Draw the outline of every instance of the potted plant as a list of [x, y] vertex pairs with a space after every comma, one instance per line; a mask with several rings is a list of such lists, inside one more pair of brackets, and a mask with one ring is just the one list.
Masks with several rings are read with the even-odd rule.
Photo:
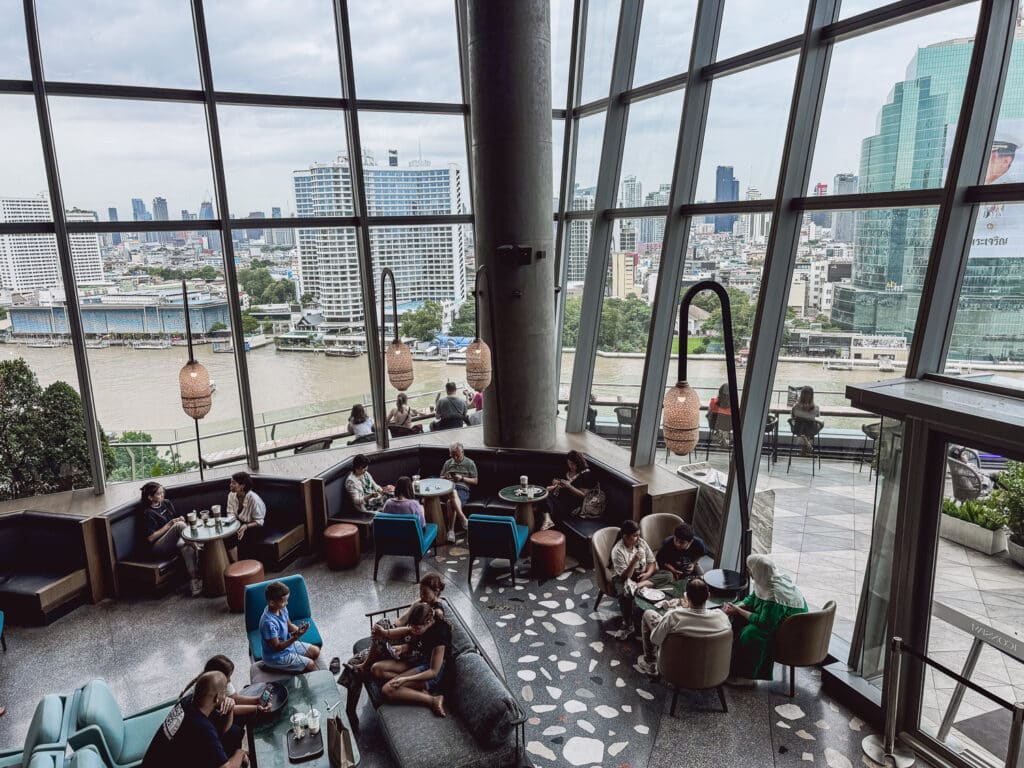
[[998, 488], [993, 495], [1002, 513], [1006, 516], [1010, 532], [1008, 547], [1010, 557], [1019, 565], [1024, 566], [1024, 462], [1008, 461], [1006, 468], [998, 477]]
[[989, 497], [985, 499], [968, 500], [958, 503], [951, 499], [943, 499], [940, 523], [940, 536], [954, 542], [989, 555], [998, 553], [1007, 549], [1007, 517], [996, 499]]

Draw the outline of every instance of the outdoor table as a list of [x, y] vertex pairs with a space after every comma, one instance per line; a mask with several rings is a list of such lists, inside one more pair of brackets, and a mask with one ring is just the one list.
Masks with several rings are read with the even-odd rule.
[[228, 560], [224, 539], [238, 531], [240, 525], [237, 518], [219, 518], [227, 521], [218, 529], [213, 521], [217, 518], [210, 517], [205, 525], [201, 519], [197, 521], [195, 529], [188, 525], [181, 531], [181, 537], [186, 541], [202, 545], [202, 574], [204, 594], [208, 597], [218, 597], [226, 594], [224, 572], [228, 565]]
[[502, 488], [499, 492], [499, 496], [503, 501], [517, 505], [517, 518], [519, 523], [528, 527], [531, 533], [535, 530], [535, 520], [534, 503], [545, 500], [549, 494], [545, 487], [534, 485], [522, 486], [518, 484]]
[[454, 484], [451, 480], [440, 478], [428, 478], [419, 480], [416, 495], [422, 498], [427, 522], [434, 523], [438, 526], [438, 532], [435, 541], [440, 544], [444, 544], [447, 536], [447, 529], [441, 507], [441, 498], [450, 495], [454, 489]]
[[[278, 712], [247, 729], [249, 736], [250, 757], [254, 768], [283, 768], [290, 765], [285, 740], [291, 727], [290, 716], [298, 711], [308, 713], [311, 707], [315, 707], [321, 713], [321, 733], [325, 747], [323, 755], [315, 759], [302, 763], [311, 768], [328, 768], [330, 763], [326, 746], [328, 707], [333, 707], [329, 716], [339, 715], [351, 733], [351, 726], [344, 707], [340, 705], [344, 694], [328, 670], [316, 670], [311, 672], [293, 676], [279, 681], [288, 690], [287, 704]], [[359, 749], [354, 734], [351, 740], [355, 765], [360, 762]]]

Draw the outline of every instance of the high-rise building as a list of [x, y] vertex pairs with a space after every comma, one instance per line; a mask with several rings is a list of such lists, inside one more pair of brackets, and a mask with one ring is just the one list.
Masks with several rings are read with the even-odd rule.
[[[293, 247], [295, 243], [294, 230], [289, 228], [267, 230], [264, 234], [268, 245], [273, 245], [289, 247]], [[271, 208], [271, 219], [279, 219], [283, 218], [281, 208], [276, 206]]]
[[[767, 243], [771, 220], [771, 214], [767, 212], [757, 212], [740, 217], [741, 233], [747, 239], [748, 243], [755, 245], [763, 245]], [[762, 193], [755, 187], [749, 187], [745, 194], [745, 200], [755, 200], [762, 199]]]
[[637, 179], [635, 175], [628, 175], [622, 180], [621, 201], [621, 207], [630, 208], [641, 206], [642, 196], [642, 183]]
[[[818, 227], [829, 228], [833, 227], [833, 213], [829, 211], [815, 211], [810, 214], [811, 221]], [[828, 185], [824, 183], [817, 183], [813, 190], [813, 196], [818, 197], [824, 197], [828, 195]]]
[[[108, 220], [111, 222], [115, 222], [119, 221], [117, 207], [108, 207]], [[116, 232], [111, 234], [111, 244], [114, 246], [118, 246], [122, 244], [122, 238], [121, 234]]]
[[[263, 238], [264, 234], [264, 230], [261, 227], [256, 229], [251, 229], [245, 230], [247, 239], [252, 240], [257, 240]], [[248, 218], [253, 219], [263, 219], [267, 217], [264, 211], [253, 211], [248, 214]]]
[[640, 296], [641, 287], [636, 278], [636, 273], [638, 254], [634, 252], [612, 252], [610, 256], [610, 297], [623, 299], [630, 295]]
[[[832, 240], [852, 244], [854, 236], [856, 217], [856, 211], [836, 211], [833, 215], [833, 225]], [[858, 191], [858, 175], [851, 173], [842, 173], [834, 175], [833, 190], [835, 195], [854, 194]]]
[[[52, 234], [0, 234], [0, 287], [19, 291], [56, 288], [62, 285], [56, 241]], [[69, 238], [76, 283], [97, 283], [103, 281], [103, 272], [99, 236], [95, 234], [72, 234]], [[0, 223], [12, 223], [52, 221], [49, 201], [44, 197], [0, 198]], [[67, 212], [67, 221], [98, 221], [96, 212], [73, 209]]]
[[[717, 166], [716, 171], [716, 191], [715, 202], [730, 202], [739, 200], [739, 182], [734, 175], [734, 170], [732, 166]], [[734, 225], [738, 218], [735, 214], [715, 215], [715, 233], [732, 233]]]
[[[587, 263], [591, 238], [592, 224], [589, 219], [575, 219], [570, 222], [569, 233], [569, 242], [567, 268], [567, 282], [581, 282], [585, 280]], [[573, 199], [571, 210], [575, 211], [590, 210], [594, 209], [594, 200], [593, 189], [577, 189]]]
[[[158, 221], [169, 221], [169, 214], [167, 200], [162, 197], [155, 197], [152, 202], [153, 210], [153, 220]], [[173, 233], [169, 232], [160, 232], [155, 234], [159, 242], [169, 242], [173, 240]]]
[[[217, 230], [207, 230], [200, 233], [202, 237], [206, 240], [206, 248], [212, 252], [216, 252], [222, 250], [221, 239], [221, 233]], [[211, 220], [215, 218], [212, 203], [209, 201], [202, 201], [200, 207], [198, 218], [200, 220]]]
[[[461, 303], [466, 296], [464, 227], [454, 225], [417, 225], [375, 228], [370, 232], [376, 278], [383, 267], [390, 267], [395, 274], [399, 302], [434, 300]], [[297, 229], [300, 263], [300, 293], [312, 293], [319, 301], [328, 328], [355, 332], [364, 325], [355, 236], [351, 228]], [[368, 154], [364, 160], [367, 211], [372, 215], [444, 215], [464, 212], [464, 173], [456, 164], [434, 167], [423, 161], [415, 161], [404, 167], [397, 165], [397, 155], [389, 154], [389, 165], [379, 167]], [[350, 168], [347, 156], [340, 155], [332, 162], [314, 163], [307, 169], [293, 171], [293, 182], [298, 216], [352, 216], [353, 206]]]
[[[638, 229], [638, 242], [637, 249], [660, 257], [661, 244], [664, 237], [665, 219], [662, 215], [640, 219]], [[645, 195], [643, 201], [643, 206], [668, 206], [671, 185], [663, 182], [656, 191], [650, 192]], [[652, 268], [657, 269], [657, 264], [652, 262]]]

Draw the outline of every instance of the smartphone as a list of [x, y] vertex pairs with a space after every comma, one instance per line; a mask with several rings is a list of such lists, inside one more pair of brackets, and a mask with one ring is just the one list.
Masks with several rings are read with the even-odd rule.
[[260, 696], [259, 701], [259, 706], [266, 706], [270, 701], [272, 695], [271, 690], [269, 686], [265, 686]]

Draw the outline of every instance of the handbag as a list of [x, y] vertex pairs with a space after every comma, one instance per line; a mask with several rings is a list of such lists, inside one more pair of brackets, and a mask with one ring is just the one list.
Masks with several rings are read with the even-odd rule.
[[599, 483], [593, 488], [588, 490], [581, 505], [572, 511], [573, 516], [582, 519], [601, 519], [604, 515], [606, 504], [606, 495], [601, 489]]
[[340, 714], [327, 717], [327, 747], [330, 765], [334, 768], [353, 768], [355, 764], [350, 732], [342, 720]]

